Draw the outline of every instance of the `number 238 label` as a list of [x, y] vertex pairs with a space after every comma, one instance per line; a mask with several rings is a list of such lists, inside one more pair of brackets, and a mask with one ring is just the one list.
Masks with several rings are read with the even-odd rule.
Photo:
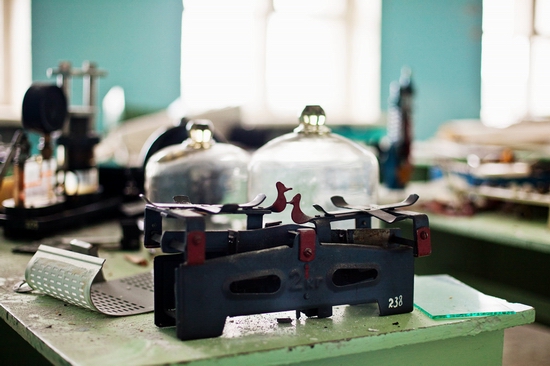
[[389, 298], [388, 308], [392, 309], [393, 308], [397, 308], [402, 306], [403, 304], [403, 296], [401, 295], [398, 296]]

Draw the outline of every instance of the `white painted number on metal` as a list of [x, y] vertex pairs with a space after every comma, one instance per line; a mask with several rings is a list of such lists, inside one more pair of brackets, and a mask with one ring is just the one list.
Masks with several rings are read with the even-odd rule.
[[389, 303], [388, 307], [391, 308], [397, 308], [402, 306], [403, 304], [403, 296], [401, 295], [391, 298], [389, 298]]

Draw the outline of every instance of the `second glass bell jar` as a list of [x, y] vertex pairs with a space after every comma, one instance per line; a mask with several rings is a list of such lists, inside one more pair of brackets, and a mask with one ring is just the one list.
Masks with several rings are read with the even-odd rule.
[[210, 204], [239, 203], [247, 202], [246, 188], [248, 175], [247, 166], [250, 156], [248, 152], [234, 145], [215, 141], [213, 137], [213, 126], [210, 120], [190, 120], [186, 126], [189, 138], [179, 144], [166, 147], [153, 154], [148, 161], [145, 170], [145, 189], [148, 199], [157, 203], [174, 203], [173, 197], [177, 195], [186, 195], [192, 203]]
[[[347, 202], [357, 205], [375, 204], [377, 200], [377, 191], [379, 183], [379, 167], [377, 157], [368, 149], [342, 136], [333, 133], [325, 124], [325, 112], [320, 106], [313, 105], [305, 107], [299, 119], [299, 126], [292, 132], [271, 140], [253, 154], [249, 166], [249, 176], [248, 193], [249, 199], [260, 193], [265, 193], [267, 197], [266, 202], [272, 202], [277, 196], [275, 185], [278, 180], [293, 190], [286, 192], [287, 201], [297, 193], [301, 194], [300, 206], [305, 214], [312, 215], [319, 214], [311, 205], [318, 204], [328, 211], [342, 210], [335, 207], [331, 202], [330, 198], [335, 195], [343, 196]], [[281, 213], [266, 216], [266, 221], [281, 221], [285, 223], [290, 222], [290, 208], [288, 204], [286, 209]]]

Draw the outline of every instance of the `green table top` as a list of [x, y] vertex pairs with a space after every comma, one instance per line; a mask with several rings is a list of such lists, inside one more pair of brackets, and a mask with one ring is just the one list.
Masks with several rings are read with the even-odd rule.
[[[512, 213], [493, 211], [477, 212], [472, 216], [451, 216], [427, 212], [431, 230], [439, 230], [472, 238], [484, 240], [504, 245], [545, 253], [550, 253], [550, 227], [547, 220], [542, 218], [534, 219], [522, 219]], [[414, 182], [401, 191], [390, 191], [384, 188], [381, 193], [382, 203], [397, 202], [405, 198], [408, 194], [415, 193], [420, 195], [420, 202], [441, 194], [440, 183], [436, 182], [431, 184]], [[421, 208], [412, 207], [413, 211], [424, 212]]]
[[[204, 363], [228, 360], [241, 366], [286, 362], [314, 361], [322, 358], [343, 356], [456, 337], [475, 335], [533, 322], [535, 313], [533, 308], [519, 304], [507, 304], [516, 313], [494, 316], [433, 320], [416, 308], [412, 313], [379, 318], [376, 304], [335, 307], [333, 317], [321, 319], [294, 318], [294, 312], [276, 313], [228, 318], [223, 335], [217, 338], [182, 342], [177, 339], [174, 328], [158, 328], [154, 325], [152, 313], [126, 317], [110, 317], [68, 304], [43, 294], [22, 294], [13, 292], [12, 286], [24, 277], [24, 270], [31, 256], [11, 253], [16, 244], [0, 238], [0, 316], [13, 328], [48, 359], [56, 364], [100, 365], [109, 364], [139, 364]], [[135, 265], [124, 259], [123, 254], [115, 251], [100, 251], [100, 256], [107, 259], [102, 272], [108, 280], [151, 270], [151, 263], [146, 267]], [[96, 226], [74, 233], [75, 237], [120, 235], [115, 223]], [[278, 323], [277, 318], [289, 316], [294, 320], [290, 324]]]
[[520, 248], [546, 253], [550, 253], [550, 229], [545, 221], [531, 221], [523, 219], [519, 219], [513, 216], [497, 212], [482, 212], [470, 217], [452, 217], [440, 215], [429, 214], [430, 226], [433, 229], [438, 229], [465, 236], [489, 241]]

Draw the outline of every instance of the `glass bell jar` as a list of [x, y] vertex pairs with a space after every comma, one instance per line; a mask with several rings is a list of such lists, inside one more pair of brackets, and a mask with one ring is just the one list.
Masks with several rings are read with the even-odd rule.
[[[379, 183], [379, 167], [377, 157], [368, 149], [342, 136], [332, 133], [330, 128], [325, 125], [325, 112], [320, 106], [312, 105], [305, 107], [299, 118], [299, 126], [292, 132], [273, 139], [256, 151], [252, 156], [249, 166], [249, 176], [248, 193], [249, 199], [260, 193], [266, 193], [266, 202], [274, 201], [277, 196], [276, 182], [279, 181], [292, 190], [286, 192], [287, 202], [296, 194], [301, 193], [300, 207], [305, 214], [312, 216], [320, 213], [313, 208], [313, 204], [321, 205], [326, 211], [343, 211], [333, 205], [330, 198], [335, 195], [343, 196], [348, 203], [356, 205], [376, 204], [377, 198], [377, 191]], [[281, 221], [285, 223], [291, 223], [290, 214], [291, 208], [289, 204], [282, 213], [266, 215], [265, 221]]]
[[208, 120], [190, 120], [186, 126], [189, 137], [180, 144], [164, 147], [149, 158], [145, 168], [145, 193], [148, 199], [156, 203], [173, 203], [176, 195], [187, 195], [192, 203], [209, 204], [244, 203], [247, 199], [246, 189], [248, 176], [247, 167], [251, 155], [244, 150], [234, 145], [215, 141], [213, 123]]

